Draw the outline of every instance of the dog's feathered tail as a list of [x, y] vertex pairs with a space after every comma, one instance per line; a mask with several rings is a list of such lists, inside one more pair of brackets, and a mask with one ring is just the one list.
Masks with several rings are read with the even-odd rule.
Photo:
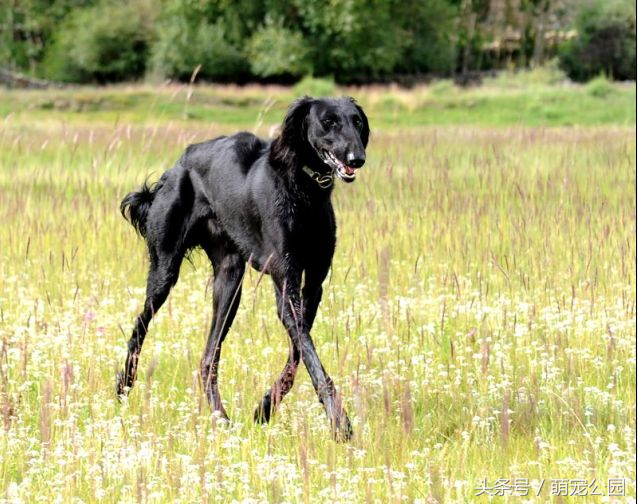
[[151, 186], [145, 181], [140, 190], [129, 193], [125, 196], [120, 205], [120, 210], [124, 218], [130, 222], [136, 230], [142, 237], [146, 238], [146, 224], [148, 213], [154, 199], [157, 187]]

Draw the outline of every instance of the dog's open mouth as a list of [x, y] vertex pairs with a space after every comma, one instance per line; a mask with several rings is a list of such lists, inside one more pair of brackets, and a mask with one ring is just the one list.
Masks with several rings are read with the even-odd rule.
[[336, 174], [339, 178], [345, 182], [351, 182], [355, 180], [356, 176], [356, 168], [351, 167], [340, 161], [331, 151], [323, 150], [323, 158], [324, 162], [333, 168]]

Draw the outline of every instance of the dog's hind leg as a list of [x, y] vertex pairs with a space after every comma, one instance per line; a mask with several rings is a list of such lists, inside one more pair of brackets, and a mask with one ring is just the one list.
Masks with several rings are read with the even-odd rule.
[[143, 310], [136, 319], [134, 330], [128, 344], [128, 353], [123, 370], [118, 373], [116, 385], [116, 393], [120, 396], [127, 394], [128, 390], [132, 387], [137, 375], [137, 368], [140, 352], [151, 320], [165, 301], [173, 285], [177, 282], [180, 267], [184, 253], [180, 252], [171, 256], [159, 256], [151, 254], [151, 265], [147, 281], [146, 297]]
[[227, 414], [223, 406], [218, 386], [218, 370], [222, 344], [228, 332], [236, 314], [240, 302], [242, 283], [245, 267], [245, 260], [228, 244], [221, 245], [210, 244], [203, 247], [212, 262], [214, 271], [213, 292], [213, 318], [209, 335], [204, 354], [201, 363], [201, 372], [204, 389], [208, 400], [214, 414], [218, 414], [221, 418], [228, 419]]

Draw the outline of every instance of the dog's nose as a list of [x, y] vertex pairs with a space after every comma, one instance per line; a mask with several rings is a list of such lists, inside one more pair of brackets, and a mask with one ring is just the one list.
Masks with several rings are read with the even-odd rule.
[[361, 154], [358, 155], [352, 152], [350, 152], [347, 156], [347, 165], [350, 167], [355, 168], [359, 168], [364, 165], [365, 161], [365, 155], [361, 155]]

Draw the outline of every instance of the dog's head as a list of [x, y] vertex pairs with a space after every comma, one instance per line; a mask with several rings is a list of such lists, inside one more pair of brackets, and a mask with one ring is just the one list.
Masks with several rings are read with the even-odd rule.
[[365, 149], [367, 145], [370, 131], [367, 117], [360, 106], [351, 98], [324, 98], [316, 99], [305, 97], [294, 102], [290, 107], [282, 126], [280, 136], [273, 142], [273, 153], [276, 161], [294, 169], [300, 169], [304, 166], [321, 175], [335, 175], [345, 182], [353, 182], [356, 177], [356, 170], [362, 167], [366, 159]]

